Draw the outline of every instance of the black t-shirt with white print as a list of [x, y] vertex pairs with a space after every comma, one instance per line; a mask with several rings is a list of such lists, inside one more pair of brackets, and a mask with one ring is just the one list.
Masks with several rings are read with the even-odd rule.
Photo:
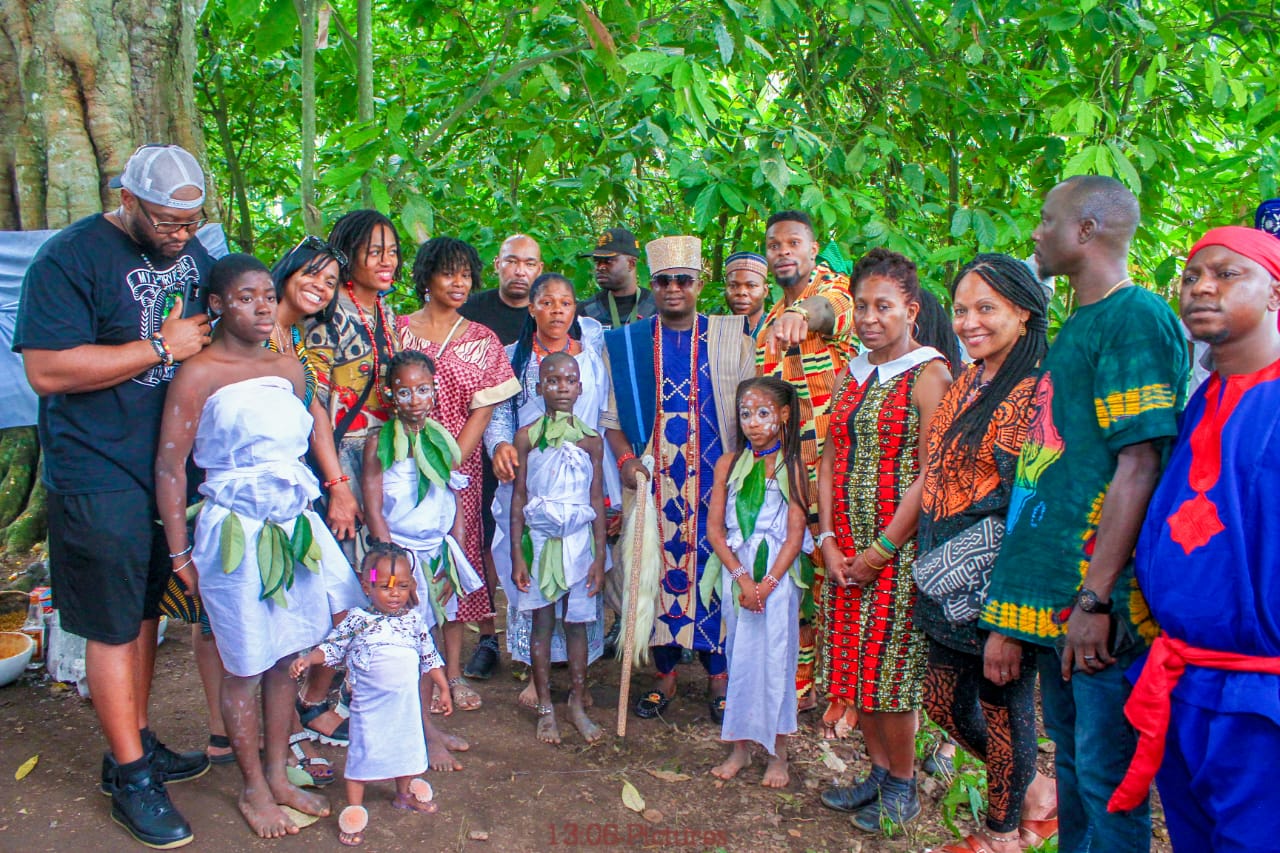
[[[213, 260], [194, 236], [176, 259], [144, 257], [141, 247], [99, 213], [75, 222], [43, 244], [25, 275], [12, 350], [20, 353], [23, 349], [64, 350], [87, 344], [116, 345], [149, 338], [161, 325], [181, 294], [187, 316], [202, 309], [205, 299], [200, 284], [206, 279]], [[100, 493], [140, 486], [148, 492], [154, 492], [153, 468], [165, 395], [175, 368], [156, 365], [117, 386], [92, 392], [51, 395], [39, 398], [39, 437], [45, 455], [44, 480], [50, 490], [63, 494]]]

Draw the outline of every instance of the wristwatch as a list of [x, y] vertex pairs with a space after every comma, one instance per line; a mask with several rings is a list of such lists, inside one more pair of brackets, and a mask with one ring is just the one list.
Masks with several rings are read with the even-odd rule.
[[820, 549], [826, 540], [835, 537], [835, 533], [831, 531], [823, 531], [818, 533], [814, 539], [815, 547]]
[[1108, 601], [1104, 602], [1099, 599], [1097, 593], [1087, 588], [1082, 587], [1076, 597], [1076, 605], [1084, 612], [1094, 614], [1109, 614], [1112, 610], [1112, 602]]
[[809, 311], [798, 301], [784, 309], [784, 313], [790, 313], [800, 315], [808, 324], [810, 317]]

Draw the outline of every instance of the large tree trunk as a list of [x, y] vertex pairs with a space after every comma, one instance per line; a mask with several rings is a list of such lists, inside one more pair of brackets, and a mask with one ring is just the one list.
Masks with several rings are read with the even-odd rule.
[[[133, 150], [144, 142], [178, 143], [204, 161], [204, 145], [192, 91], [196, 57], [194, 27], [206, 0], [4, 0], [0, 5], [0, 230], [28, 230], [63, 227], [84, 216], [118, 205], [118, 194], [107, 187], [110, 178], [120, 173]], [[12, 554], [30, 549], [45, 533], [44, 491], [38, 482], [41, 459], [33, 427], [0, 430], [0, 546]], [[206, 209], [211, 218], [219, 212], [213, 181], [209, 181]]]
[[204, 148], [192, 85], [196, 57], [194, 27], [205, 0], [3, 0], [0, 17], [0, 229], [21, 230], [62, 227], [90, 213], [114, 207], [119, 199], [106, 185], [110, 177], [119, 174], [132, 151], [143, 142], [178, 143], [203, 160]]

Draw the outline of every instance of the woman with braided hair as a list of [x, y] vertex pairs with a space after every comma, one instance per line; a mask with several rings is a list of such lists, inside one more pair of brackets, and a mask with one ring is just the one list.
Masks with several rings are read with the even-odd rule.
[[[1025, 840], [1051, 835], [1056, 824], [1053, 781], [1036, 772], [1035, 669], [1029, 660], [1019, 678], [1000, 686], [983, 678], [983, 632], [975, 621], [985, 588], [980, 573], [947, 587], [932, 570], [946, 571], [945, 546], [955, 553], [963, 544], [971, 566], [984, 559], [988, 568], [993, 562], [1010, 497], [1019, 453], [1028, 429], [1038, 364], [1047, 350], [1047, 294], [1025, 263], [1002, 254], [981, 254], [961, 269], [952, 285], [954, 328], [973, 360], [939, 403], [930, 429], [918, 539], [916, 576], [920, 589], [913, 618], [929, 639], [923, 702], [930, 717], [987, 766], [989, 805], [985, 825], [979, 833], [944, 849], [956, 853], [1015, 853], [1021, 849], [1020, 826], [1035, 834]], [[969, 543], [982, 542], [983, 556], [975, 557]]]

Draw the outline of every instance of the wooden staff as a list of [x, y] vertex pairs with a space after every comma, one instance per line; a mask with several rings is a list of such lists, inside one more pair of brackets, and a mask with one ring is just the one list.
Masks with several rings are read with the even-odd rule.
[[625, 737], [635, 642], [635, 623], [638, 600], [645, 513], [649, 499], [647, 487], [648, 472], [637, 472], [636, 507], [632, 531], [633, 538], [628, 580], [628, 591], [626, 612], [623, 616], [623, 655], [616, 731], [618, 737]]

